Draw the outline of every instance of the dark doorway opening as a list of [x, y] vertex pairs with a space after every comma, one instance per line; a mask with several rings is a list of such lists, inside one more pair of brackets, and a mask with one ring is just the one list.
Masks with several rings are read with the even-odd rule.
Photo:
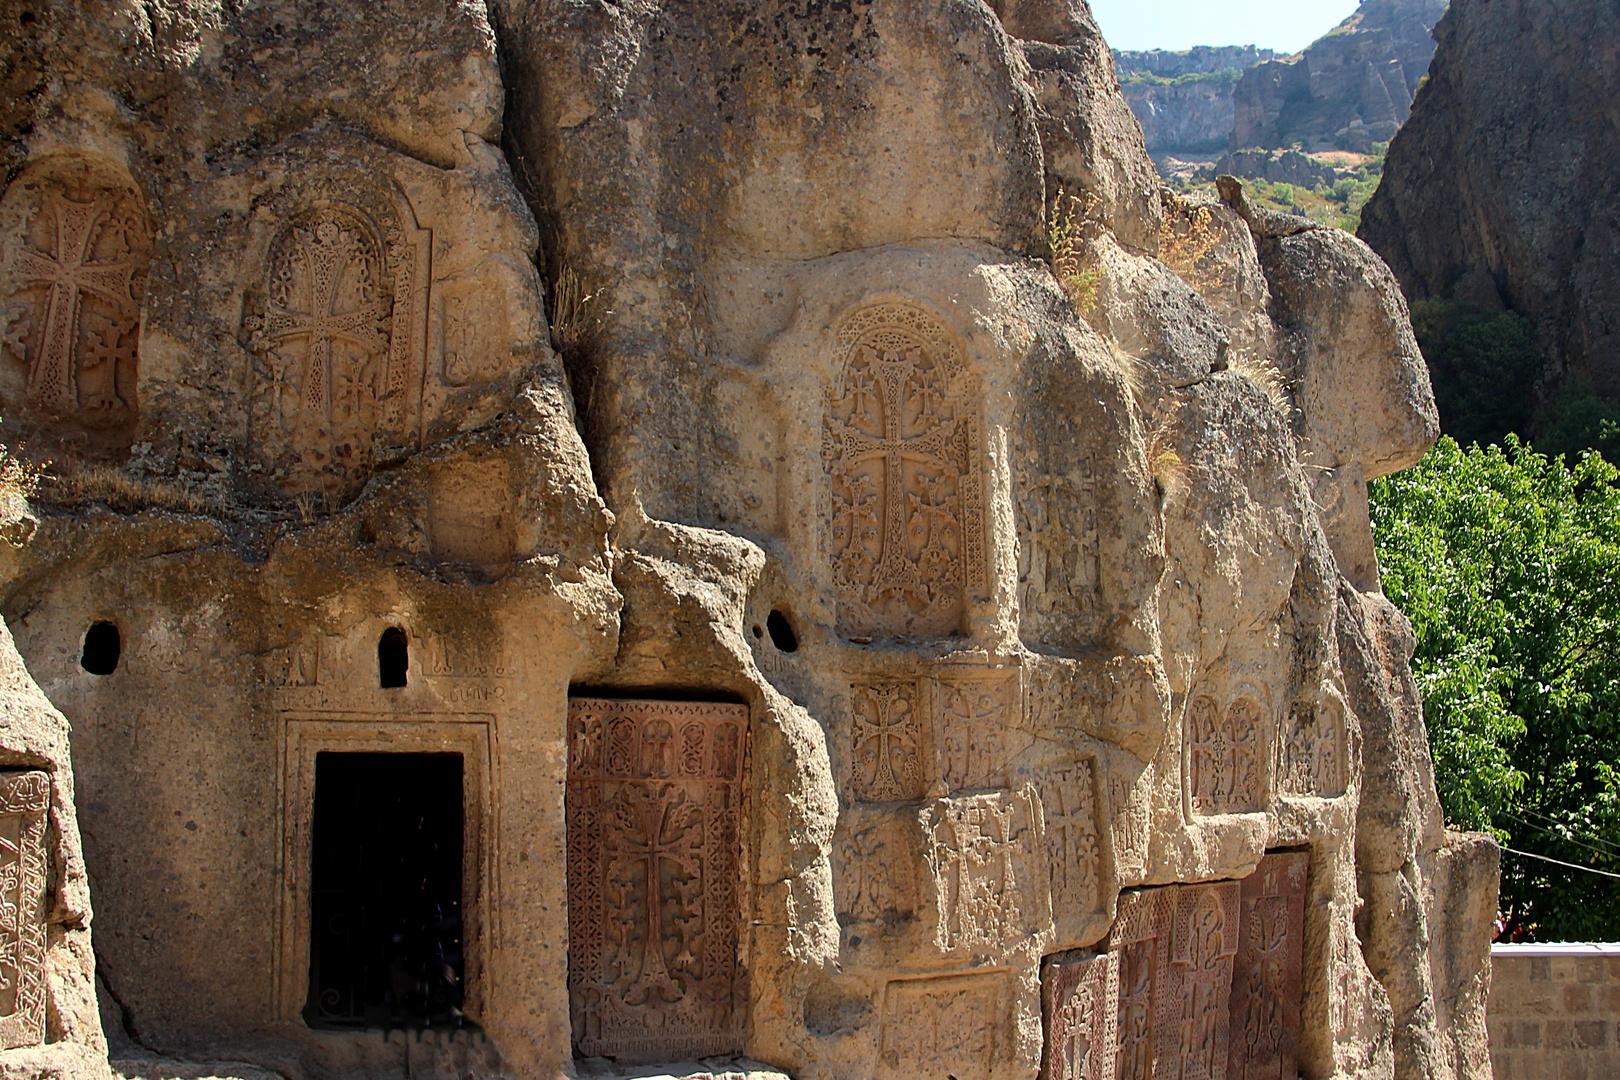
[[116, 625], [107, 621], [97, 621], [90, 626], [84, 636], [81, 655], [81, 666], [86, 672], [100, 676], [111, 674], [117, 668], [121, 655], [121, 635]]
[[408, 641], [404, 631], [396, 627], [389, 627], [380, 637], [378, 647], [379, 679], [381, 688], [398, 688], [407, 686], [408, 656]]
[[462, 889], [463, 851], [463, 760], [459, 753], [355, 753], [321, 752], [316, 755], [312, 855], [310, 992], [303, 1016], [313, 1027], [465, 1027]]

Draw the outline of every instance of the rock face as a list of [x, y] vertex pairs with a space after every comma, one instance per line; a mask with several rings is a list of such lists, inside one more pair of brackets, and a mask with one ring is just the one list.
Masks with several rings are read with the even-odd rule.
[[42, 19], [51, 71], [7, 145], [4, 416], [53, 455], [61, 475], [2, 598], [30, 672], [74, 726], [87, 866], [100, 906], [96, 964], [122, 1027], [150, 1050], [303, 1076], [540, 1076], [741, 1054], [801, 1078], [1254, 1075], [1482, 1077], [1494, 846], [1442, 830], [1403, 620], [1377, 590], [1364, 482], [1417, 460], [1436, 435], [1433, 402], [1394, 279], [1353, 237], [1227, 203], [1194, 205], [1162, 193], [1097, 28], [1081, 2], [924, 0], [842, 5], [409, 0], [386, 11], [282, 0], [246, 8], [114, 6], [91, 20]]
[[1266, 61], [1246, 70], [1234, 91], [1235, 120], [1231, 144], [1233, 151], [1253, 147], [1268, 149], [1300, 144], [1308, 151], [1340, 149], [1366, 153], [1374, 143], [1389, 140], [1409, 115], [1411, 102], [1435, 49], [1429, 32], [1446, 8], [1446, 0], [1363, 0], [1358, 11], [1295, 58]]
[[1592, 103], [1614, 101], [1620, 89], [1615, 59], [1620, 16], [1609, 6], [1562, 3], [1539, 5], [1461, 0], [1435, 28], [1439, 45], [1430, 79], [1414, 104], [1413, 120], [1391, 147], [1382, 184], [1365, 209], [1360, 233], [1388, 262], [1411, 298], [1450, 296], [1493, 305], [1503, 303], [1536, 323], [1550, 379], [1564, 375], [1609, 397], [1620, 397], [1620, 276], [1613, 257], [1620, 200], [1614, 181], [1620, 136], [1605, 111]]
[[1122, 92], [1141, 126], [1149, 153], [1172, 150], [1201, 151], [1224, 149], [1229, 142], [1234, 120], [1232, 91], [1243, 69], [1274, 58], [1274, 51], [1249, 46], [1199, 47], [1183, 51], [1113, 51]]

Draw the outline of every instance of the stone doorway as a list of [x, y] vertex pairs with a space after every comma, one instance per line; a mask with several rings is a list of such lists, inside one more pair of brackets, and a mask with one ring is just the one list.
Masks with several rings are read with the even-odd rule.
[[326, 752], [316, 754], [312, 829], [310, 975], [305, 1020], [313, 1027], [362, 1028], [406, 1028], [459, 1027], [464, 1023], [463, 831], [463, 759], [459, 753]]
[[742, 1052], [748, 991], [739, 959], [742, 883], [740, 818], [748, 708], [734, 704], [577, 698], [570, 701], [567, 836], [570, 1007], [574, 1048], [578, 1057], [609, 1057], [624, 1063], [687, 1060]]

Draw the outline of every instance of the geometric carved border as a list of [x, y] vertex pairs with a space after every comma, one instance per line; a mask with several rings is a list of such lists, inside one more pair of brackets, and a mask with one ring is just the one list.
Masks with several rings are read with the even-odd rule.
[[460, 753], [463, 760], [463, 838], [462, 909], [464, 916], [464, 1012], [475, 1021], [481, 1014], [485, 942], [494, 938], [493, 917], [499, 907], [495, 888], [493, 838], [497, 834], [493, 797], [491, 744], [494, 717], [481, 714], [406, 714], [283, 714], [279, 777], [279, 824], [282, 884], [278, 895], [278, 958], [272, 984], [278, 1020], [300, 1021], [309, 993], [312, 843], [316, 754], [325, 751], [348, 752]]
[[40, 770], [0, 773], [0, 976], [9, 986], [10, 1009], [0, 1019], [0, 1048], [8, 1049], [41, 1044], [45, 1038], [46, 987], [45, 982], [47, 860], [45, 837], [51, 789], [50, 775]]

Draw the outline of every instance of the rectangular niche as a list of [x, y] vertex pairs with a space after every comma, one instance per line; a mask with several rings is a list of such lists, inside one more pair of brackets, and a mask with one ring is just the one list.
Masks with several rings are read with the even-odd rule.
[[[484, 715], [426, 714], [420, 719], [349, 714], [341, 716], [302, 715], [284, 717], [281, 778], [282, 883], [274, 996], [280, 1019], [330, 1029], [449, 1027], [478, 1020], [482, 1007], [484, 957], [494, 908], [492, 882], [491, 718]], [[409, 902], [372, 887], [393, 881], [402, 858], [423, 873]], [[424, 978], [437, 973], [423, 994], [411, 994], [413, 964]], [[396, 957], [385, 940], [397, 932], [405, 936]], [[459, 986], [442, 976], [447, 965]], [[429, 956], [436, 948], [448, 950], [444, 957]], [[379, 919], [403, 925], [372, 926]], [[398, 969], [380, 976], [374, 968]]]
[[749, 711], [743, 704], [575, 698], [570, 702], [567, 797], [567, 843], [570, 1005], [574, 1051], [581, 1057], [607, 1056], [623, 1063], [687, 1060], [742, 1052], [748, 994], [739, 960], [742, 874], [740, 816]]

